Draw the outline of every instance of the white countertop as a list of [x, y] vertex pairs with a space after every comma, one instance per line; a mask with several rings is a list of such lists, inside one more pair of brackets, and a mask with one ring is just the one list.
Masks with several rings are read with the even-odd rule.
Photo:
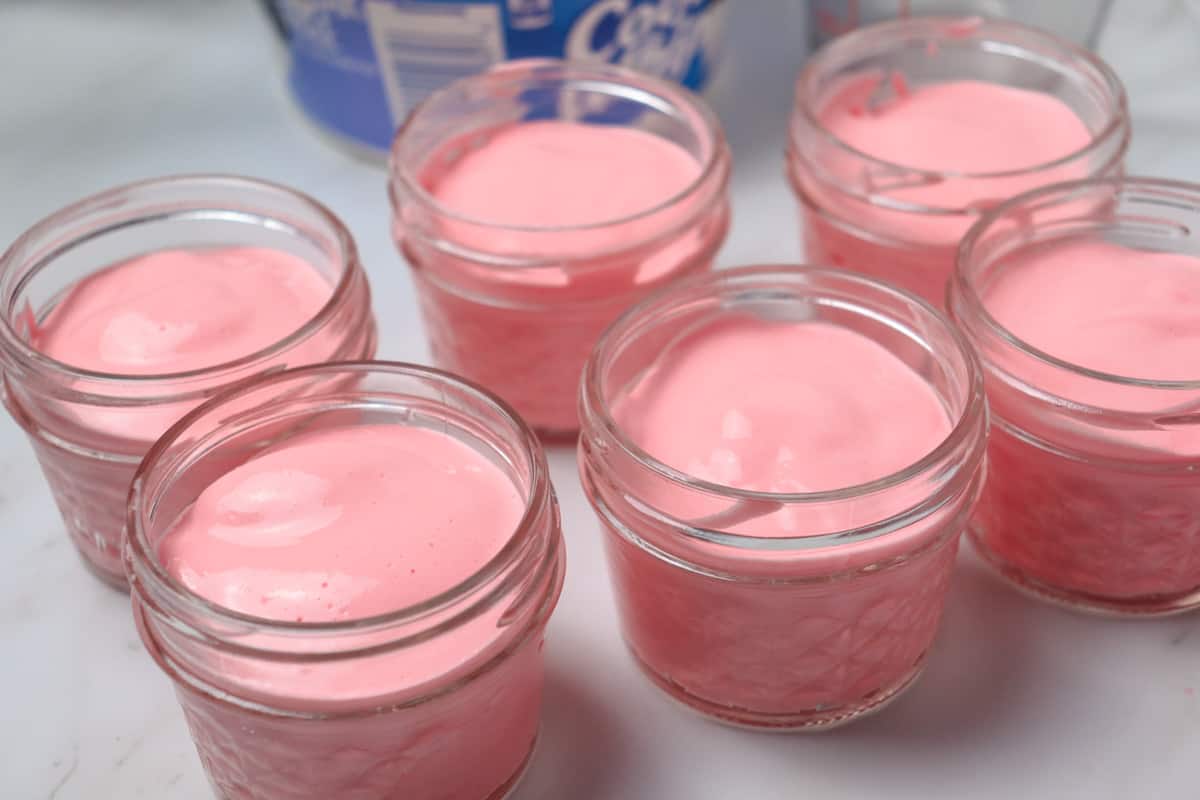
[[[564, 513], [569, 559], [568, 582], [548, 634], [548, 682], [542, 741], [531, 771], [513, 800], [920, 799], [1172, 800], [1200, 795], [1200, 617], [1124, 622], [1081, 617], [1023, 599], [988, 575], [968, 552], [953, 583], [945, 623], [925, 676], [914, 689], [881, 715], [831, 733], [776, 737], [723, 728], [675, 708], [638, 674], [620, 643], [595, 521], [578, 485], [572, 452], [557, 449], [549, 456]], [[83, 195], [132, 179], [177, 172], [240, 172], [294, 185], [323, 199], [348, 222], [360, 245], [373, 284], [383, 358], [427, 360], [408, 273], [389, 240], [384, 176], [378, 168], [350, 159], [312, 134], [289, 102], [271, 32], [248, 0], [120, 2], [5, 0], [0, 16], [0, 246], [49, 212]], [[79, 565], [32, 454], [17, 426], [5, 417], [0, 424], [0, 685], [5, 688], [0, 729], [0, 797], [16, 800], [198, 800], [211, 797], [170, 686], [139, 645], [126, 598], [97, 582]], [[798, 260], [793, 202], [782, 176], [781, 156], [792, 75], [804, 57], [804, 18], [797, 1], [738, 0], [733, 5], [733, 45], [728, 71], [713, 94], [735, 150], [734, 229], [718, 261], [724, 265]], [[1200, 182], [1200, 12], [1180, 0], [1120, 0], [1100, 48], [1128, 84], [1135, 118], [1131, 171]]]

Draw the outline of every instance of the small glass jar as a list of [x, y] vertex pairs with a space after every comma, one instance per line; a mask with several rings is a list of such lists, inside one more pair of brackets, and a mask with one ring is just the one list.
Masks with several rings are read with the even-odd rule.
[[[564, 555], [558, 509], [539, 442], [514, 412], [487, 393], [440, 371], [395, 363], [359, 362], [306, 367], [260, 378], [231, 390], [192, 412], [155, 444], [139, 469], [130, 494], [126, 563], [132, 591], [134, 615], [145, 647], [172, 680], [206, 772], [221, 800], [272, 800], [502, 798], [515, 786], [531, 756], [538, 729], [543, 680], [542, 636], [562, 587]], [[454, 588], [416, 604], [370, 618], [331, 622], [280, 622], [235, 612], [193, 593], [163, 567], [158, 544], [177, 518], [212, 482], [290, 433], [356, 425], [390, 423], [434, 428], [478, 450], [510, 477], [525, 499], [525, 515], [497, 556]], [[453, 650], [455, 637], [470, 637], [471, 645], [446, 673], [414, 681], [410, 671], [424, 659]]]
[[1144, 380], [1099, 372], [1056, 358], [1009, 332], [988, 309], [986, 288], [1023, 252], [1061, 242], [1098, 240], [1138, 249], [1200, 255], [1200, 185], [1131, 177], [1064, 183], [1018, 196], [987, 214], [964, 239], [957, 272], [949, 294], [950, 310], [981, 356], [993, 416], [989, 448], [990, 474], [970, 534], [978, 550], [1016, 585], [1048, 599], [1081, 609], [1119, 614], [1166, 614], [1200, 607], [1200, 433], [1200, 365], [1193, 381]]
[[[854, 270], [904, 287], [941, 308], [959, 242], [977, 216], [1007, 197], [1053, 182], [1120, 173], [1131, 135], [1124, 87], [1110, 67], [1093, 54], [1044, 31], [999, 19], [926, 17], [894, 20], [866, 27], [831, 42], [810, 60], [798, 77], [787, 152], [787, 173], [799, 203], [806, 259]], [[1041, 92], [1064, 102], [1093, 134], [1088, 146], [1052, 162], [1008, 172], [968, 173], [920, 169], [875, 158], [850, 146], [824, 125], [821, 114], [833, 103], [852, 95], [868, 105], [887, 98], [898, 84], [914, 87], [956, 80], [974, 80]]]
[[[987, 414], [980, 370], [962, 335], [938, 312], [914, 296], [845, 271], [798, 267], [762, 267], [719, 272], [663, 291], [630, 310], [605, 333], [586, 368], [582, 387], [579, 465], [586, 494], [602, 522], [625, 640], [641, 669], [670, 696], [718, 720], [751, 727], [799, 729], [835, 726], [880, 708], [917, 679], [938, 628], [958, 544], [982, 484]], [[898, 472], [868, 483], [829, 491], [783, 494], [740, 489], [695, 478], [661, 462], [634, 443], [613, 416], [613, 405], [680, 335], [731, 317], [826, 322], [852, 330], [877, 342], [926, 380], [946, 408], [953, 431], [925, 457]], [[773, 537], [747, 534], [747, 528], [762, 531], [764, 521], [800, 535]]]
[[[434, 359], [441, 366], [488, 386], [507, 401], [545, 438], [570, 438], [578, 431], [577, 388], [583, 365], [601, 331], [622, 311], [652, 289], [687, 274], [708, 270], [730, 224], [727, 190], [731, 158], [716, 116], [696, 96], [678, 86], [618, 67], [547, 60], [517, 60], [457, 82], [420, 104], [399, 132], [392, 149], [390, 191], [394, 210], [393, 235], [412, 270]], [[440, 202], [429, 189], [430, 182], [506, 126], [534, 120], [560, 120], [637, 129], [672, 142], [694, 156], [701, 173], [684, 191], [632, 216], [571, 227], [508, 226], [462, 216]]]
[[[369, 358], [375, 353], [376, 333], [368, 286], [351, 234], [337, 217], [316, 201], [290, 189], [261, 181], [229, 176], [182, 176], [149, 180], [104, 191], [58, 211], [27, 230], [0, 258], [0, 356], [3, 360], [5, 402], [12, 416], [26, 430], [72, 541], [93, 573], [117, 587], [126, 585], [120, 562], [120, 542], [130, 481], [137, 466], [155, 438], [190, 409], [222, 388], [265, 372], [333, 359]], [[330, 298], [321, 310], [292, 334], [268, 348], [227, 363], [181, 373], [161, 375], [126, 375], [97, 372], [56, 361], [36, 349], [37, 329], [72, 286], [100, 270], [133, 257], [159, 250], [215, 247], [246, 246], [276, 249], [302, 258], [330, 283]]]

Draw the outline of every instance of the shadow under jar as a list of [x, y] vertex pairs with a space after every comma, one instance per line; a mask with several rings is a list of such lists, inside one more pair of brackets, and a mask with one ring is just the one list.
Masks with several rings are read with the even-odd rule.
[[[963, 338], [937, 311], [911, 295], [848, 272], [800, 267], [761, 267], [723, 272], [661, 292], [624, 315], [607, 331], [587, 365], [582, 389], [579, 467], [586, 494], [602, 523], [624, 636], [639, 666], [665, 693], [708, 716], [736, 725], [780, 729], [812, 729], [838, 725], [880, 708], [917, 679], [937, 631], [959, 542], [982, 483], [987, 412], [979, 367]], [[653, 411], [652, 376], [681, 373], [689, 344], [749, 326], [773, 336], [778, 329], [818, 325], [830, 344], [870, 355], [875, 370], [820, 362], [821, 343], [802, 359], [775, 343], [773, 363], [728, 377], [712, 351], [703, 360], [715, 377], [699, 392], [677, 392], [664, 382], [661, 397], [677, 399]], [[667, 463], [644, 444], [666, 415], [686, 421], [686, 436], [712, 448], [689, 465]], [[897, 431], [907, 442], [900, 466], [853, 486], [832, 475], [858, 474], [860, 460], [877, 466], [893, 459]], [[691, 413], [698, 394], [721, 399], [711, 425]], [[921, 394], [923, 417], [888, 408], [889, 398]], [[776, 492], [744, 487], [765, 456]], [[905, 431], [921, 429], [936, 415], [938, 435], [931, 441]], [[861, 406], [864, 416], [852, 420], [834, 406]], [[886, 440], [868, 441], [853, 430], [860, 424]], [[752, 360], [726, 349], [724, 365]], [[787, 373], [791, 386], [767, 383]]]
[[1200, 185], [1131, 177], [1066, 183], [1021, 195], [986, 215], [964, 239], [950, 296], [950, 310], [981, 356], [992, 415], [989, 476], [970, 535], [980, 552], [1017, 586], [1070, 607], [1116, 614], [1166, 614], [1196, 608], [1200, 603], [1200, 347], [1197, 309], [1200, 299]]
[[[0, 258], [0, 354], [3, 360], [5, 402], [12, 416], [26, 430], [71, 538], [89, 568], [107, 583], [125, 586], [119, 551], [130, 483], [139, 462], [156, 439], [183, 414], [223, 388], [265, 372], [329, 360], [369, 358], [374, 354], [377, 337], [368, 284], [350, 233], [336, 216], [315, 200], [284, 187], [246, 178], [202, 175], [161, 178], [110, 189], [58, 211], [30, 228]], [[114, 352], [134, 363], [195, 343], [201, 352], [250, 325], [261, 304], [288, 300], [286, 291], [265, 296], [241, 286], [236, 265], [257, 258], [283, 259], [317, 287], [311, 317], [297, 316], [294, 327], [277, 340], [260, 343], [232, 357], [159, 374], [151, 367], [125, 373], [57, 360], [45, 351], [50, 337], [62, 324], [79, 322], [97, 353]], [[174, 318], [164, 306], [182, 299], [172, 284], [181, 274], [161, 279], [154, 258], [225, 258], [223, 278], [196, 277], [194, 304]], [[127, 287], [87, 311], [107, 320], [91, 331], [89, 320], [78, 320], [81, 287], [91, 287], [135, 263], [145, 284]]]
[[[131, 491], [126, 555], [137, 625], [146, 649], [171, 678], [205, 769], [221, 800], [432, 800], [505, 798], [520, 778], [533, 752], [541, 713], [544, 629], [562, 588], [564, 560], [559, 514], [540, 444], [522, 421], [491, 395], [437, 370], [379, 361], [307, 367], [266, 377], [224, 394], [189, 414], [154, 446], [139, 471]], [[407, 504], [438, 504], [428, 485], [431, 470], [439, 473], [438, 486], [476, 484], [423, 450], [386, 455], [364, 447], [361, 479], [350, 477], [350, 502], [332, 505], [327, 491], [297, 501], [313, 507], [332, 528], [306, 533], [288, 545], [306, 547], [313, 537], [334, 533], [328, 558], [299, 569], [279, 555], [248, 577], [219, 602], [188, 587], [205, 573], [185, 569], [169, 554], [181, 552], [177, 536], [213, 486], [285, 447], [284, 473], [308, 468], [294, 457], [294, 448], [317, 437], [366, 434], [378, 442], [389, 426], [472, 453], [469, 471], [514, 489], [513, 529], [450, 531], [455, 514], [478, 521], [474, 496], [449, 500], [455, 508], [431, 510], [427, 529]], [[263, 594], [263, 610], [298, 594], [309, 595], [320, 618], [299, 620], [260, 616], [224, 602], [260, 609], [255, 581], [277, 567], [275, 590]], [[345, 523], [379, 507], [403, 506], [390, 539], [364, 538], [363, 528]], [[323, 611], [352, 577], [355, 592], [374, 593], [376, 612], [367, 617]], [[387, 497], [371, 496], [369, 472], [410, 463], [419, 488], [394, 477]], [[324, 458], [304, 484], [338, 479], [338, 468]], [[467, 553], [450, 535], [485, 538], [489, 549]], [[426, 597], [412, 588], [426, 571], [439, 573], [422, 587], [438, 586]], [[282, 524], [254, 534], [287, 538], [290, 528]], [[284, 512], [284, 499], [262, 503], [263, 513]], [[417, 597], [413, 602], [391, 608], [397, 593]]]
[[[1124, 88], [1111, 68], [1093, 54], [1049, 33], [1011, 22], [974, 18], [929, 17], [896, 20], [872, 25], [832, 41], [810, 60], [798, 77], [787, 152], [787, 173], [799, 203], [805, 255], [810, 262], [834, 265], [893, 282], [942, 307], [958, 243], [979, 215], [1010, 196], [1054, 182], [1120, 173], [1131, 134]], [[935, 101], [933, 93], [958, 89], [953, 99]]]
[[[392, 150], [390, 191], [394, 211], [393, 236], [411, 267], [434, 360], [443, 367], [483, 384], [508, 401], [544, 438], [572, 438], [578, 430], [577, 387], [584, 362], [600, 333], [618, 314], [655, 287], [709, 268], [729, 226], [727, 188], [731, 159], [716, 117], [696, 96], [677, 86], [617, 67], [544, 60], [508, 62], [437, 92], [415, 110], [398, 134]], [[512, 175], [496, 176], [497, 163]]]

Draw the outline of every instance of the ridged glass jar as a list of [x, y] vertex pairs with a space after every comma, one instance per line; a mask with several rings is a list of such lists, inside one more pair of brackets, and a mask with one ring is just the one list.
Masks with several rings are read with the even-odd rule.
[[[368, 284], [351, 234], [335, 215], [314, 199], [283, 186], [235, 176], [198, 175], [160, 178], [118, 187], [82, 200], [47, 217], [18, 238], [0, 258], [0, 352], [6, 405], [13, 417], [27, 432], [72, 540], [87, 566], [106, 582], [124, 587], [119, 550], [129, 487], [138, 464], [156, 438], [180, 416], [220, 390], [260, 374], [327, 360], [372, 358], [376, 348], [376, 330]], [[329, 299], [317, 314], [281, 341], [236, 360], [174, 375], [126, 375], [97, 372], [54, 360], [37, 349], [38, 328], [72, 286], [106, 267], [157, 250], [247, 247], [275, 249], [307, 261], [329, 284]]]
[[[543, 679], [542, 636], [563, 584], [564, 558], [559, 511], [540, 444], [522, 421], [492, 395], [443, 372], [404, 364], [360, 362], [309, 367], [260, 378], [223, 394], [185, 417], [153, 447], [137, 473], [130, 495], [126, 560], [132, 590], [134, 615], [145, 647], [172, 680], [207, 774], [221, 800], [271, 800], [503, 798], [516, 784], [530, 759], [538, 733]], [[510, 477], [525, 501], [525, 514], [498, 553], [476, 572], [439, 595], [368, 618], [324, 622], [276, 621], [232, 610], [192, 592], [164, 566], [159, 546], [178, 518], [215, 479], [293, 434], [379, 423], [426, 427], [456, 438], [484, 455]], [[421, 680], [423, 659], [445, 660], [443, 647], [456, 638], [467, 645], [446, 671]]]
[[[914, 296], [849, 272], [801, 267], [759, 267], [720, 272], [664, 290], [626, 313], [607, 331], [584, 370], [579, 467], [585, 491], [600, 520], [625, 640], [643, 672], [670, 696], [718, 720], [744, 726], [780, 729], [821, 728], [843, 723], [880, 708], [917, 679], [937, 630], [960, 536], [973, 509], [982, 483], [987, 414], [978, 364], [960, 333], [938, 312]], [[883, 346], [925, 380], [944, 405], [954, 428], [923, 458], [900, 471], [865, 484], [818, 492], [783, 494], [734, 488], [680, 472], [642, 449], [618, 423], [613, 406], [682, 334], [748, 314], [767, 320], [822, 321], [854, 331]]]
[[[497, 391], [545, 438], [572, 438], [579, 428], [575, 397], [583, 365], [602, 330], [622, 311], [654, 289], [680, 277], [708, 270], [728, 230], [730, 154], [716, 116], [700, 99], [679, 86], [614, 66], [533, 59], [505, 63], [437, 92], [415, 110], [398, 134], [390, 157], [394, 240], [410, 265], [435, 363]], [[694, 157], [701, 171], [685, 190], [631, 216], [568, 227], [516, 226], [465, 217], [437, 199], [428, 187], [475, 148], [484, 147], [494, 134], [525, 122], [557, 120], [642, 131], [673, 143]]]

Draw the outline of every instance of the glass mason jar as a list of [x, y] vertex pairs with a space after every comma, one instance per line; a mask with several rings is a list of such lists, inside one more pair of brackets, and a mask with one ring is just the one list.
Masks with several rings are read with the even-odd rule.
[[[585, 370], [581, 402], [580, 472], [586, 494], [602, 522], [624, 637], [642, 671], [670, 696], [718, 720], [753, 727], [797, 729], [833, 726], [880, 708], [917, 679], [937, 630], [960, 537], [975, 504], [982, 480], [987, 416], [980, 369], [963, 337], [941, 314], [914, 296], [845, 271], [800, 267], [761, 267], [721, 272], [662, 291], [624, 314], [603, 336]], [[811, 493], [781, 494], [735, 488], [696, 478], [662, 463], [631, 440], [614, 417], [613, 405], [682, 333], [748, 314], [769, 320], [822, 321], [852, 330], [879, 343], [923, 378], [946, 407], [953, 431], [923, 458], [900, 471], [865, 484]], [[762, 536], [746, 532], [775, 525], [799, 535]]]
[[[558, 509], [539, 442], [514, 412], [487, 393], [440, 371], [396, 363], [360, 362], [307, 367], [267, 376], [232, 389], [190, 413], [151, 448], [132, 485], [125, 559], [132, 590], [134, 615], [145, 647], [172, 680], [206, 772], [221, 800], [273, 800], [503, 798], [519, 779], [532, 753], [538, 728], [543, 679], [542, 635], [562, 586], [564, 558]], [[190, 591], [163, 567], [159, 544], [177, 518], [216, 479], [291, 433], [357, 425], [390, 423], [434, 428], [475, 448], [509, 476], [526, 501], [524, 517], [498, 554], [479, 570], [440, 595], [369, 618], [329, 622], [280, 622], [232, 611]], [[421, 659], [450, 661], [444, 673], [420, 676]]]
[[[332, 359], [372, 357], [377, 339], [368, 286], [352, 237], [341, 221], [317, 201], [285, 187], [246, 178], [214, 175], [167, 177], [122, 186], [88, 197], [43, 219], [18, 238], [0, 258], [0, 356], [3, 360], [5, 402], [12, 416], [26, 430], [69, 533], [87, 566], [111, 585], [125, 586], [119, 550], [129, 485], [139, 461], [157, 437], [187, 411], [222, 388], [264, 372]], [[39, 326], [74, 285], [108, 266], [157, 250], [216, 247], [245, 246], [277, 249], [306, 260], [330, 285], [330, 298], [317, 314], [283, 340], [237, 360], [187, 372], [161, 375], [108, 374], [62, 363], [37, 350]]]
[[[582, 367], [599, 334], [620, 312], [654, 288], [682, 276], [708, 269], [730, 225], [727, 189], [731, 158], [716, 116], [696, 96], [678, 86], [618, 67], [538, 59], [511, 61], [453, 84], [421, 103], [398, 133], [392, 150], [390, 190], [394, 211], [393, 234], [399, 248], [411, 266], [434, 359], [441, 366], [487, 386], [508, 401], [543, 437], [571, 437], [578, 431], [577, 390]], [[560, 120], [637, 129], [674, 143], [695, 157], [701, 173], [684, 191], [641, 213], [572, 227], [508, 226], [462, 216], [440, 202], [427, 187], [473, 149], [486, 145], [492, 135], [518, 122]]]
[[1200, 607], [1200, 426], [1200, 365], [1192, 381], [1146, 380], [1100, 372], [1056, 358], [1012, 334], [989, 311], [986, 294], [989, 285], [1023, 252], [1061, 242], [1103, 241], [1140, 249], [1200, 256], [1200, 185], [1131, 177], [1064, 183], [1019, 196], [988, 213], [965, 238], [949, 298], [951, 311], [981, 356], [993, 416], [989, 448], [990, 474], [970, 534], [980, 552], [1018, 586], [1055, 601], [1088, 610], [1127, 614], [1163, 614]]
[[[1016, 23], [997, 20], [931, 17], [893, 20], [866, 27], [831, 42], [810, 60], [798, 77], [787, 155], [787, 171], [799, 204], [806, 260], [827, 263], [890, 281], [942, 307], [959, 241], [979, 215], [1007, 197], [1052, 182], [1120, 173], [1131, 133], [1124, 88], [1113, 70], [1093, 54], [1051, 34]], [[855, 100], [870, 104], [886, 100], [898, 85], [918, 86], [957, 80], [973, 80], [1037, 91], [1059, 99], [1077, 114], [1093, 135], [1087, 146], [1052, 162], [1008, 172], [972, 173], [920, 169], [875, 158], [850, 146], [824, 125], [822, 115], [833, 102]]]

